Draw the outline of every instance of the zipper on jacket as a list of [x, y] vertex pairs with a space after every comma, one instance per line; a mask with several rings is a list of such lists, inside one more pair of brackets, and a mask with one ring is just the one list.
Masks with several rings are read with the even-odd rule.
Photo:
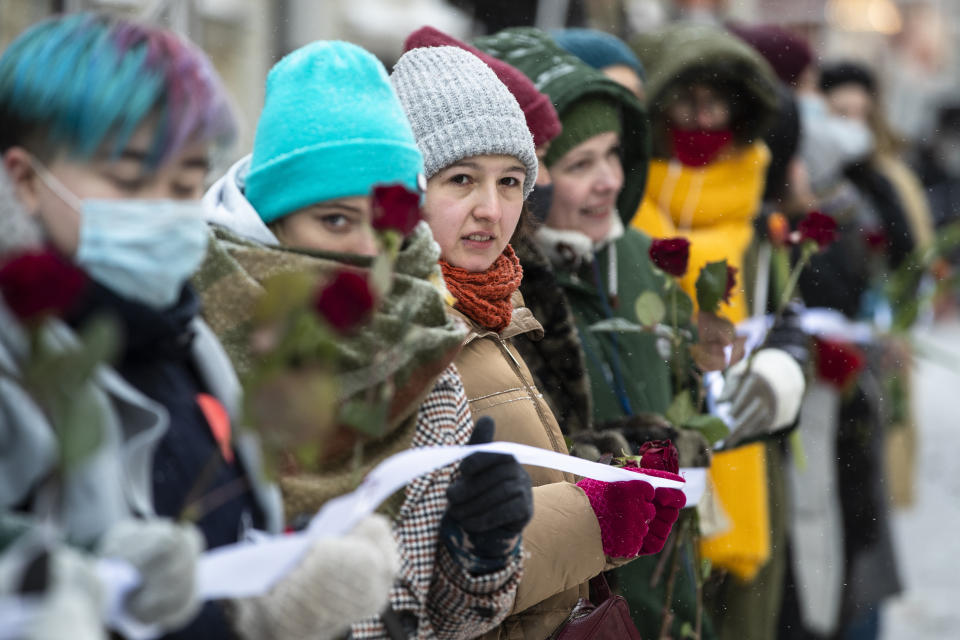
[[495, 333], [501, 349], [506, 353], [517, 376], [524, 386], [533, 403], [550, 440], [554, 451], [560, 453], [568, 453], [565, 446], [561, 449], [555, 435], [549, 427], [549, 422], [541, 404], [543, 401], [537, 397], [538, 395], [525, 378], [523, 374], [523, 368], [511, 352], [505, 340]]

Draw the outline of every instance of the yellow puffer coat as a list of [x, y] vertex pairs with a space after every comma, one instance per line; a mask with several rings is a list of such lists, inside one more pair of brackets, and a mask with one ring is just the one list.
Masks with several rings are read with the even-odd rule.
[[[691, 242], [689, 268], [681, 283], [682, 287], [695, 300], [695, 283], [700, 270], [706, 263], [725, 259], [743, 275], [744, 255], [753, 239], [753, 221], [759, 211], [770, 153], [765, 144], [758, 142], [744, 148], [732, 151], [704, 168], [687, 167], [674, 160], [655, 159], [651, 162], [645, 198], [630, 224], [654, 238], [684, 236]], [[740, 277], [729, 306], [721, 308], [721, 314], [736, 323], [749, 316], [744, 284]]]
[[[721, 306], [720, 313], [736, 324], [749, 315], [743, 276], [744, 256], [753, 239], [753, 221], [759, 211], [770, 153], [765, 144], [759, 142], [744, 148], [733, 150], [704, 168], [687, 167], [676, 161], [656, 159], [651, 164], [646, 195], [631, 225], [656, 238], [683, 236], [690, 240], [690, 260], [687, 272], [680, 284], [696, 303], [695, 283], [701, 269], [706, 263], [725, 259], [740, 272], [729, 306]], [[762, 445], [741, 448], [714, 457], [710, 473], [719, 498], [730, 518], [731, 530], [703, 543], [701, 551], [717, 565], [728, 569], [743, 580], [750, 580], [769, 558], [770, 552], [765, 466]]]

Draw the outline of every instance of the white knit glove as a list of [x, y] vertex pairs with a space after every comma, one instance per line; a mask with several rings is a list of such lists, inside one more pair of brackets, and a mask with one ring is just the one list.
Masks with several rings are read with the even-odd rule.
[[757, 352], [753, 358], [748, 372], [747, 367], [750, 358], [744, 359], [729, 369], [726, 375], [724, 390], [718, 401], [731, 402], [732, 432], [725, 442], [725, 446], [733, 446], [748, 439], [776, 432], [790, 425], [796, 420], [805, 390], [805, 380], [801, 367], [791, 355], [780, 349], [766, 348]]
[[251, 640], [326, 640], [340, 636], [353, 623], [378, 614], [384, 609], [399, 566], [397, 548], [387, 520], [380, 515], [366, 517], [348, 536], [320, 540], [311, 547], [301, 563], [265, 596], [234, 601], [236, 612], [235, 628], [240, 637]]
[[126, 560], [139, 571], [142, 582], [128, 597], [125, 607], [129, 613], [145, 624], [156, 624], [168, 632], [183, 627], [197, 614], [201, 605], [196, 593], [196, 572], [198, 558], [205, 545], [201, 533], [192, 525], [180, 525], [165, 519], [153, 519], [144, 521], [134, 520], [122, 521], [108, 530], [100, 543], [99, 554], [104, 557]]
[[78, 640], [106, 640], [107, 636], [101, 616], [103, 604], [103, 590], [96, 571], [94, 560], [65, 546], [50, 550], [48, 560], [48, 581], [46, 590], [42, 594], [36, 614], [32, 617], [23, 637], [27, 640], [59, 640], [66, 638]]

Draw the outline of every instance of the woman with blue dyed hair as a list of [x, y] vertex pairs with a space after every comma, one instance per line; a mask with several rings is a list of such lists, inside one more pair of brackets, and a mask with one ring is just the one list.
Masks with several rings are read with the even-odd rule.
[[[0, 229], [19, 229], [0, 245], [0, 258], [34, 245], [45, 246], [86, 272], [89, 284], [63, 319], [74, 329], [99, 316], [110, 317], [123, 335], [115, 367], [100, 395], [110, 401], [114, 426], [106, 471], [86, 477], [88, 492], [109, 494], [94, 505], [109, 505], [88, 516], [85, 546], [132, 563], [144, 581], [127, 599], [126, 607], [139, 621], [171, 629], [190, 624], [172, 637], [334, 638], [352, 621], [378, 612], [395, 575], [396, 550], [385, 521], [365, 520], [352, 534], [313, 546], [295, 570], [262, 598], [207, 604], [195, 618], [194, 561], [201, 545], [197, 529], [209, 548], [238, 542], [250, 528], [277, 530], [282, 520], [277, 491], [259, 480], [255, 444], [230, 430], [230, 419], [239, 410], [240, 386], [223, 348], [200, 317], [199, 299], [187, 281], [205, 257], [209, 235], [200, 206], [211, 147], [231, 140], [235, 127], [225, 92], [209, 61], [196, 47], [171, 32], [97, 14], [79, 13], [47, 20], [24, 32], [0, 58], [0, 147], [6, 191], [0, 192]], [[4, 385], [0, 390], [0, 435], [12, 434], [20, 449], [0, 455], [0, 477], [18, 480], [21, 491], [0, 490], [0, 515], [46, 516], [63, 525], [65, 520], [45, 510], [36, 490], [53, 456], [36, 448], [52, 428], [28, 396]], [[23, 352], [24, 335], [5, 314], [0, 344], [5, 373]], [[60, 616], [60, 631], [48, 637], [78, 637], [67, 616]], [[181, 518], [192, 513], [196, 526], [176, 526], [155, 517]], [[64, 573], [52, 570], [41, 580], [56, 591]], [[74, 582], [75, 593], [89, 591], [96, 578]], [[110, 515], [112, 526], [95, 527], [101, 512]], [[87, 608], [99, 614], [95, 597]], [[30, 477], [18, 477], [17, 469], [27, 469]]]

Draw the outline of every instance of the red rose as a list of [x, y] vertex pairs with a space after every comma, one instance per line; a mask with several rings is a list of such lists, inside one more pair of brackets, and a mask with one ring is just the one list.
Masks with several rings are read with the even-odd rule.
[[836, 223], [833, 218], [817, 211], [812, 211], [799, 223], [798, 228], [800, 242], [811, 240], [817, 243], [818, 247], [822, 250], [831, 244], [836, 238]]
[[679, 469], [678, 453], [676, 448], [672, 442], [668, 440], [656, 440], [643, 443], [638, 454], [640, 458], [640, 467], [644, 469], [653, 469], [665, 471], [672, 473], [678, 473]]
[[352, 271], [339, 271], [329, 283], [318, 292], [315, 299], [314, 308], [336, 330], [343, 333], [348, 332], [353, 329], [368, 317], [374, 308], [374, 296], [367, 280], [364, 276]]
[[53, 252], [46, 250], [34, 250], [12, 256], [0, 266], [0, 293], [7, 305], [14, 315], [24, 322], [32, 321], [49, 314], [62, 314], [74, 305], [82, 292], [87, 280], [85, 273]]
[[654, 265], [672, 276], [681, 277], [686, 273], [688, 265], [690, 243], [686, 238], [679, 237], [675, 238], [653, 239], [649, 251], [649, 256]]
[[876, 253], [885, 253], [889, 243], [887, 234], [883, 228], [877, 228], [866, 232], [864, 238], [867, 245], [870, 250]]
[[413, 230], [421, 219], [420, 208], [420, 195], [407, 189], [401, 185], [374, 187], [372, 198], [373, 228], [379, 231], [394, 230], [406, 236]]
[[727, 267], [727, 275], [725, 292], [722, 299], [726, 304], [730, 304], [730, 298], [736, 286], [737, 280], [736, 276], [738, 272], [738, 269], [728, 264]]
[[838, 388], [843, 389], [847, 388], [853, 381], [866, 364], [866, 358], [863, 352], [854, 344], [824, 339], [816, 339], [817, 370], [820, 378]]

